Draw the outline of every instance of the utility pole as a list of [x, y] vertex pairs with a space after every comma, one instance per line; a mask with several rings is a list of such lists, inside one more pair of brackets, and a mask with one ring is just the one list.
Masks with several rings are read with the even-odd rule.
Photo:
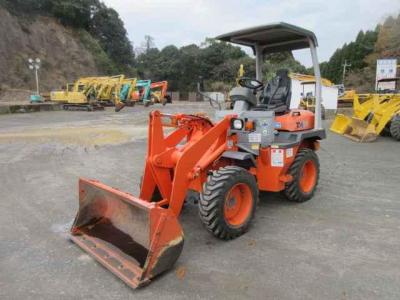
[[36, 86], [36, 94], [38, 95], [40, 94], [39, 87], [39, 82], [38, 71], [40, 68], [41, 60], [38, 58], [37, 57], [34, 61], [32, 58], [29, 58], [28, 61], [29, 65], [29, 69], [34, 70], [35, 74]]
[[154, 47], [154, 39], [153, 37], [149, 35], [145, 35], [145, 45], [146, 53], [152, 48]]
[[343, 68], [342, 83], [344, 87], [344, 84], [345, 78], [347, 67], [349, 67], [351, 66], [351, 64], [347, 64], [347, 60], [346, 59], [343, 65], [342, 64]]

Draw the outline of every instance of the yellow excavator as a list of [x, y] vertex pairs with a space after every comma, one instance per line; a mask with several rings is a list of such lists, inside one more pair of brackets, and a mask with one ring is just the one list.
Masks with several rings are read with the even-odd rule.
[[123, 108], [126, 106], [133, 106], [137, 102], [132, 99], [132, 96], [131, 96], [135, 89], [137, 81], [137, 78], [125, 78], [119, 82], [116, 86], [114, 95], [113, 100], [113, 102], [115, 106], [115, 111], [118, 112]]
[[67, 110], [85, 110], [104, 109], [105, 106], [121, 105], [122, 101], [126, 103], [128, 99], [127, 95], [130, 95], [136, 84], [136, 78], [127, 78], [123, 75], [117, 75], [113, 76], [91, 77], [80, 78], [74, 83], [68, 84], [60, 91], [52, 91], [50, 97], [52, 101], [58, 102], [63, 104], [63, 108]]
[[337, 89], [338, 88], [339, 95], [338, 93], [338, 105], [346, 107], [347, 106], [352, 106], [352, 104], [354, 100], [354, 98], [357, 93], [355, 89], [345, 89], [344, 85], [342, 84], [336, 85]]
[[352, 140], [359, 142], [373, 142], [380, 134], [385, 135], [390, 135], [395, 139], [400, 141], [400, 93], [396, 89], [392, 90], [379, 90], [379, 85], [385, 82], [398, 82], [400, 78], [395, 78], [386, 78], [378, 81], [378, 93], [372, 94], [364, 95], [361, 103], [361, 97], [355, 93], [353, 103], [353, 116], [351, 117], [341, 114], [337, 114], [335, 119], [330, 128], [331, 131], [343, 135]]
[[124, 75], [114, 75], [116, 76], [112, 76], [98, 79], [95, 84], [96, 86], [96, 100], [100, 103], [107, 106], [114, 105], [114, 99], [118, 93], [119, 88], [125, 81], [126, 80]]
[[84, 77], [79, 79], [75, 82], [66, 84], [61, 90], [51, 91], [50, 96], [50, 100], [55, 102], [62, 103], [64, 110], [86, 110], [90, 111], [96, 109], [103, 109], [105, 108], [99, 105], [96, 99], [98, 85], [99, 81], [106, 79], [108, 77]]
[[[301, 94], [302, 95], [300, 101], [299, 108], [311, 111], [315, 113], [316, 100], [315, 97], [316, 92], [315, 91], [316, 85], [315, 78], [314, 80], [306, 81], [301, 82], [302, 90], [303, 90]], [[324, 121], [326, 117], [326, 112], [325, 108], [323, 104], [321, 104], [321, 117]], [[310, 85], [314, 87], [314, 92], [307, 92], [305, 91], [305, 87]]]
[[353, 90], [345, 90], [342, 95], [339, 96], [338, 99], [339, 102], [348, 103], [348, 102], [351, 103], [354, 101], [354, 98], [356, 94], [356, 90], [352, 89]]
[[[244, 78], [245, 72], [244, 65], [242, 64], [240, 64], [235, 81], [236, 82], [236, 86], [241, 86], [239, 85], [239, 81], [243, 76]], [[228, 94], [225, 99], [225, 108], [228, 109], [232, 109], [233, 107], [233, 102], [230, 98]]]
[[239, 80], [243, 77], [244, 77], [245, 74], [244, 65], [242, 64], [241, 63], [237, 73], [236, 84], [238, 87], [239, 85]]

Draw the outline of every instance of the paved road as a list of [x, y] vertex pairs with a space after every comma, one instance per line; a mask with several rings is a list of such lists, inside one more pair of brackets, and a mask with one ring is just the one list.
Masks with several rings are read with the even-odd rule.
[[[242, 299], [246, 297], [258, 299], [400, 299], [400, 144], [388, 138], [380, 138], [373, 144], [358, 144], [332, 134], [323, 143], [319, 153], [322, 169], [319, 190], [311, 201], [301, 204], [291, 204], [277, 194], [262, 194], [254, 224], [247, 234], [233, 241], [225, 242], [217, 240], [204, 230], [197, 216], [197, 208], [192, 203], [184, 208], [181, 218], [186, 238], [184, 250], [174, 269], [157, 279], [148, 287], [133, 291], [69, 241], [67, 232], [77, 209], [77, 180], [79, 176], [96, 178], [108, 184], [136, 194], [146, 149], [146, 122], [149, 108], [136, 107], [127, 109], [118, 114], [110, 110], [92, 113], [80, 112], [50, 112], [0, 116], [0, 299], [7, 299], [206, 299]], [[161, 109], [168, 111], [211, 111], [205, 104], [174, 104]], [[183, 276], [177, 276], [177, 269], [185, 271]]]

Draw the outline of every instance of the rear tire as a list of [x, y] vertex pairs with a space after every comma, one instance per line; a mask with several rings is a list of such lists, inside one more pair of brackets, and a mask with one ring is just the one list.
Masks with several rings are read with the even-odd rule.
[[255, 211], [258, 200], [258, 187], [254, 176], [250, 174], [247, 170], [236, 166], [228, 166], [215, 171], [209, 176], [203, 188], [203, 193], [200, 194], [199, 209], [200, 218], [208, 231], [218, 238], [225, 240], [233, 239], [245, 233], [248, 229], [254, 216]]
[[400, 115], [397, 115], [392, 118], [390, 126], [390, 133], [393, 138], [399, 141], [400, 141]]
[[319, 162], [318, 157], [314, 151], [308, 148], [304, 148], [299, 150], [289, 170], [289, 174], [294, 178], [291, 182], [287, 183], [285, 188], [284, 193], [286, 197], [289, 201], [298, 202], [304, 202], [312, 198], [315, 192], [316, 188], [318, 184], [319, 176]]
[[391, 123], [387, 124], [388, 125], [384, 127], [380, 134], [380, 135], [385, 137], [389, 137], [391, 136], [390, 129], [390, 124]]

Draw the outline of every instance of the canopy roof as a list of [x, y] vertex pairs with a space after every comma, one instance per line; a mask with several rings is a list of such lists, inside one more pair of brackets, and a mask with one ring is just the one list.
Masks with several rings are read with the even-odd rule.
[[[291, 78], [300, 81], [300, 84], [304, 85], [310, 84], [314, 84], [316, 83], [316, 79], [315, 76], [311, 75], [302, 74], [298, 73], [290, 73], [289, 76]], [[333, 86], [333, 83], [329, 80], [325, 78], [321, 78], [321, 81], [322, 85], [329, 87]]]
[[395, 82], [400, 81], [400, 77], [391, 77], [389, 78], [383, 78], [378, 80], [378, 82]]
[[276, 23], [254, 27], [246, 29], [235, 31], [217, 36], [215, 39], [252, 47], [255, 53], [255, 46], [258, 45], [262, 48], [263, 53], [270, 53], [284, 51], [289, 51], [307, 48], [309, 48], [309, 38], [313, 41], [315, 46], [317, 46], [317, 40], [315, 34], [310, 31], [297, 26], [281, 22], [282, 23]]

